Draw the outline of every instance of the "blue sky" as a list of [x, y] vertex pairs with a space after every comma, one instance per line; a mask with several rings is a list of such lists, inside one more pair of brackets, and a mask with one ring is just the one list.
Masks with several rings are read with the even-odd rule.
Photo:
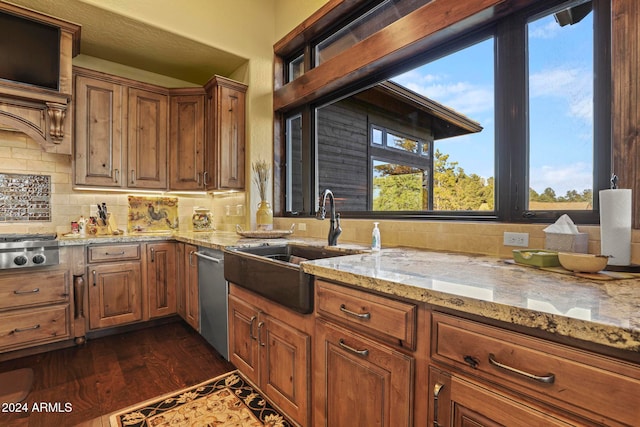
[[[530, 141], [530, 186], [540, 193], [547, 187], [553, 188], [557, 195], [564, 195], [568, 190], [575, 189], [580, 192], [592, 187], [592, 119], [593, 113], [592, 90], [592, 13], [579, 23], [561, 28], [551, 15], [530, 23], [529, 29]], [[450, 107], [480, 123], [484, 129], [482, 133], [436, 141], [435, 148], [450, 155], [450, 161], [456, 161], [468, 173], [475, 173], [484, 177], [494, 176], [494, 99], [493, 40], [488, 40], [391, 79], [406, 87]]]

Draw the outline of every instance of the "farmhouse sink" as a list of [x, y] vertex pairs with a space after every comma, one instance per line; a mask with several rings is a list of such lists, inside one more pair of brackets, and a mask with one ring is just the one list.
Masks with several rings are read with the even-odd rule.
[[225, 252], [225, 264], [224, 271], [226, 280], [298, 312], [306, 314], [313, 312], [313, 276], [303, 272], [298, 264], [303, 261], [342, 256], [355, 252], [346, 252], [338, 250], [288, 243], [290, 244], [269, 245], [253, 247], [241, 247], [227, 248]]

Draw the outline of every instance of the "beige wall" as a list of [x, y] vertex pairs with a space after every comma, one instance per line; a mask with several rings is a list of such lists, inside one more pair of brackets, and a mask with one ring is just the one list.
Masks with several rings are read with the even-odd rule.
[[292, 30], [326, 3], [329, 0], [274, 0], [275, 16], [275, 36], [274, 43], [284, 37]]

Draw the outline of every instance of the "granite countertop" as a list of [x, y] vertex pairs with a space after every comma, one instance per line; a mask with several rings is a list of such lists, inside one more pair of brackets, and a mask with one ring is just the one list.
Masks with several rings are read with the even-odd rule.
[[515, 264], [494, 257], [436, 252], [412, 249], [390, 248], [375, 254], [371, 253], [310, 261], [302, 264], [303, 271], [318, 277], [337, 281], [387, 294], [419, 301], [521, 326], [538, 329], [553, 334], [573, 338], [627, 351], [640, 352], [640, 278], [617, 280], [596, 280], [577, 277]]
[[[410, 248], [390, 248], [374, 254], [357, 244], [339, 244], [335, 249], [344, 250], [346, 256], [303, 262], [300, 267], [309, 274], [382, 293], [426, 303], [517, 325], [536, 329], [552, 334], [590, 342], [621, 350], [640, 353], [640, 278], [607, 281], [582, 278], [509, 263], [499, 258], [466, 254], [437, 252]], [[233, 246], [250, 246], [291, 242], [320, 246], [325, 244], [325, 240], [309, 238], [255, 239], [244, 238], [233, 232], [181, 232], [174, 234], [151, 235], [147, 234], [83, 238], [60, 238], [60, 246], [164, 240], [170, 239], [219, 250]], [[353, 255], [355, 249], [363, 252]]]

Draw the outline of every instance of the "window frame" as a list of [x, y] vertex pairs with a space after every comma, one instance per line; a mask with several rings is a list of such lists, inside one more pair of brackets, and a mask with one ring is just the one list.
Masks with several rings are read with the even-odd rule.
[[[599, 223], [597, 194], [599, 189], [608, 188], [608, 183], [611, 158], [611, 144], [601, 141], [610, 141], [611, 119], [607, 112], [611, 110], [610, 102], [594, 101], [594, 177], [598, 177], [593, 189], [594, 209], [589, 211], [526, 211], [525, 207], [528, 200], [527, 172], [528, 166], [528, 122], [526, 118], [527, 93], [526, 38], [526, 23], [529, 18], [567, 2], [563, 0], [555, 0], [544, 5], [534, 4], [525, 9], [502, 16], [499, 20], [494, 21], [424, 51], [410, 60], [385, 67], [361, 79], [355, 84], [339, 88], [327, 95], [306, 104], [308, 115], [302, 119], [314, 129], [315, 114], [311, 114], [317, 106], [336, 101], [420, 63], [445, 55], [454, 48], [460, 48], [489, 36], [495, 36], [495, 116], [496, 120], [494, 189], [495, 195], [495, 212], [463, 211], [448, 212], [432, 211], [406, 212], [382, 212], [378, 211], [358, 212], [343, 212], [342, 217], [365, 218], [463, 219], [481, 219], [511, 222], [551, 222], [564, 213], [569, 213], [576, 223]], [[594, 83], [594, 100], [603, 99], [610, 100], [611, 52], [606, 47], [611, 41], [610, 20], [602, 17], [610, 14], [610, 6], [606, 0], [594, 0], [594, 73], [600, 80]], [[311, 215], [315, 214], [315, 206], [306, 200], [304, 210]], [[497, 65], [510, 62], [510, 69], [506, 70]], [[509, 145], [510, 140], [522, 141], [521, 144]], [[275, 112], [288, 118], [288, 111]], [[280, 211], [281, 215], [288, 216], [295, 213]], [[513, 70], [517, 70], [517, 78], [513, 78]], [[307, 51], [314, 49], [312, 41]], [[523, 198], [521, 188], [527, 188]], [[312, 176], [317, 177], [317, 171], [313, 170]], [[305, 61], [310, 68], [312, 61]], [[507, 74], [509, 79], [500, 78]], [[519, 55], [513, 55], [514, 49]]]

